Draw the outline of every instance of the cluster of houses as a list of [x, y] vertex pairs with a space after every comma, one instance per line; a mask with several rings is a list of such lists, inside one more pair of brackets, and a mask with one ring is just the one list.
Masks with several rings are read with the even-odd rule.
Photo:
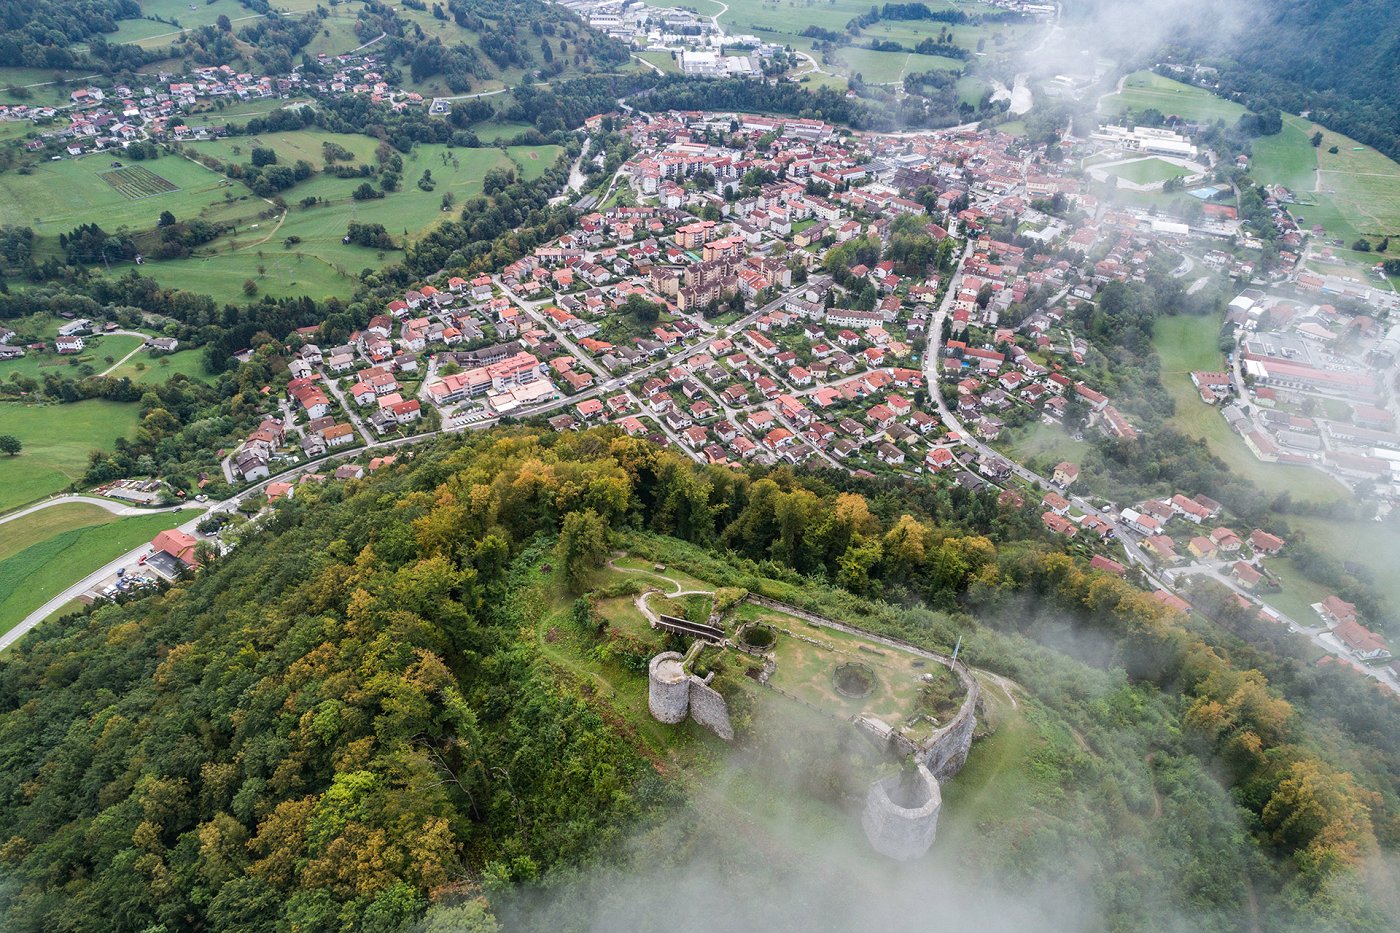
[[310, 76], [297, 67], [285, 75], [271, 76], [239, 71], [228, 65], [197, 67], [186, 73], [159, 72], [141, 86], [118, 84], [106, 89], [94, 86], [73, 89], [67, 106], [0, 105], [0, 120], [31, 122], [48, 127], [24, 144], [33, 153], [55, 144], [74, 157], [87, 152], [121, 148], [138, 139], [192, 141], [223, 136], [228, 129], [220, 123], [185, 122], [189, 115], [206, 112], [216, 116], [223, 104], [307, 96], [326, 97], [361, 96], [399, 110], [429, 104], [419, 93], [400, 89], [390, 82], [372, 52], [334, 56], [320, 54], [321, 76]]
[[1341, 645], [1358, 661], [1365, 664], [1383, 663], [1391, 659], [1392, 655], [1384, 638], [1366, 627], [1360, 622], [1356, 606], [1332, 593], [1313, 607], [1329, 631], [1329, 636]]

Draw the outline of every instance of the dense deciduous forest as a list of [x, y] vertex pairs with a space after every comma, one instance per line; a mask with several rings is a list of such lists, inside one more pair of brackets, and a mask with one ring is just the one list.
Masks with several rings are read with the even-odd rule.
[[[35, 630], [0, 666], [0, 862], [7, 876], [0, 898], [6, 929], [297, 928], [396, 929], [418, 918], [470, 917], [491, 924], [479, 894], [605, 856], [620, 833], [667, 798], [636, 742], [611, 723], [606, 703], [552, 672], [521, 633], [518, 576], [556, 559], [581, 586], [607, 555], [609, 532], [674, 536], [711, 555], [713, 577], [762, 588], [770, 577], [788, 598], [805, 599], [803, 582], [897, 603], [921, 601], [1032, 636], [1045, 624], [1093, 637], [1095, 664], [1123, 670], [1173, 722], [1156, 741], [1164, 751], [1211, 762], [1247, 820], [1246, 835], [1161, 842], [1152, 865], [1173, 851], [1208, 875], [1250, 875], [1272, 929], [1365, 928], [1381, 924], [1386, 867], [1373, 856], [1396, 845], [1400, 730], [1393, 706], [1291, 658], [1206, 634], [1126, 582], [1094, 572], [1044, 539], [1034, 514], [1002, 506], [994, 496], [878, 480], [710, 469], [610, 429], [562, 435], [512, 429], [435, 442], [363, 484], [305, 486], [239, 548], [165, 593]], [[1156, 909], [1239, 910], [1237, 883], [1128, 898], [1146, 879], [1132, 872], [1102, 878], [1103, 910], [1113, 923], [1151, 922]], [[944, 648], [958, 626], [928, 613], [898, 616], [897, 634]], [[1124, 715], [1034, 682], [1027, 687], [1096, 724]], [[1006, 672], [1026, 676], [1026, 659], [1005, 657]], [[1272, 678], [1297, 691], [1297, 707], [1277, 693]]]

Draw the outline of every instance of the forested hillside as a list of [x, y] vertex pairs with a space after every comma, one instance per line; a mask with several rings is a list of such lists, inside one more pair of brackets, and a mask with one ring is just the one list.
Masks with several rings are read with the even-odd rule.
[[1400, 108], [1395, 107], [1392, 89], [1400, 78], [1400, 7], [1389, 0], [1270, 0], [1259, 7], [1258, 20], [1208, 62], [1219, 66], [1222, 88], [1264, 98], [1288, 112], [1312, 111], [1315, 120], [1374, 146], [1393, 157], [1400, 157]]
[[[1081, 883], [1096, 924], [1160, 926], [1187, 915], [1190, 928], [1237, 929], [1246, 906], [1271, 929], [1381, 929], [1395, 889], [1385, 858], [1399, 837], [1400, 726], [1394, 708], [1347, 679], [1266, 647], [1203, 631], [1124, 581], [1092, 572], [1045, 537], [1033, 512], [1000, 504], [995, 496], [833, 475], [734, 474], [608, 431], [550, 434], [515, 428], [436, 442], [364, 482], [301, 486], [259, 531], [196, 578], [158, 595], [35, 629], [0, 665], [0, 924], [6, 929], [400, 929], [425, 915], [452, 928], [493, 928], [482, 898], [615, 857], [628, 829], [671, 810], [678, 791], [604, 694], [546, 662], [529, 631], [538, 621], [521, 595], [545, 576], [587, 593], [589, 576], [627, 535], [704, 563], [707, 578], [792, 599], [872, 606], [869, 624], [945, 651], [960, 634], [975, 664], [1020, 679], [1046, 729], [1080, 739], [1035, 766], [1051, 776], [1045, 793], [1029, 798], [1036, 828], [989, 817], [978, 861], [1020, 883]], [[1107, 693], [1083, 692], [1093, 679], [1121, 682]], [[1030, 637], [1057, 649], [1011, 648]], [[1181, 819], [1201, 831], [1164, 832]], [[1143, 767], [1164, 769], [1143, 785]], [[1062, 851], [1085, 852], [1067, 867]]]
[[1088, 45], [1132, 68], [1167, 62], [1216, 69], [1201, 72], [1193, 79], [1257, 109], [1263, 104], [1292, 113], [1310, 111], [1317, 122], [1371, 145], [1394, 158], [1400, 157], [1400, 109], [1395, 108], [1391, 91], [1400, 75], [1400, 6], [1389, 0], [1269, 0], [1214, 3], [1166, 2], [1155, 4], [1143, 23], [1139, 0], [1066, 0], [1064, 22], [1075, 31], [1075, 50]]
[[[420, 0], [393, 5], [367, 0], [284, 13], [266, 0], [244, 0], [217, 17], [197, 11], [187, 23], [159, 17], [169, 8], [133, 0], [82, 0], [74, 5], [40, 0], [37, 4], [0, 0], [0, 66], [40, 69], [86, 69], [111, 75], [179, 57], [194, 66], [229, 65], [281, 75], [299, 66], [314, 76], [320, 69], [318, 54], [342, 54], [361, 44], [377, 43], [376, 53], [396, 70], [385, 76], [398, 83], [441, 80], [443, 88], [459, 93], [486, 81], [516, 82], [526, 73], [542, 80], [571, 73], [614, 70], [629, 63], [627, 48], [593, 30], [566, 9], [540, 0], [450, 0], [430, 6]], [[139, 18], [157, 20], [167, 32], [139, 41], [126, 41], [119, 25]]]

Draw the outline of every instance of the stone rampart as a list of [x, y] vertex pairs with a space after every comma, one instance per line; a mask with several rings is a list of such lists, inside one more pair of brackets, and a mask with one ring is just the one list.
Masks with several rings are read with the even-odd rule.
[[682, 655], [676, 652], [662, 652], [651, 659], [648, 666], [649, 693], [648, 698], [649, 709], [654, 718], [661, 722], [672, 724], [683, 722], [689, 712], [690, 676], [685, 670]]
[[941, 790], [937, 781], [926, 766], [919, 762], [914, 772], [885, 778], [871, 784], [862, 815], [862, 825], [873, 848], [885, 856], [902, 861], [915, 860], [925, 855], [934, 841], [941, 804]]
[[919, 744], [915, 755], [920, 762], [926, 764], [937, 781], [945, 781], [957, 773], [965, 762], [976, 726], [975, 712], [980, 696], [980, 686], [966, 665], [947, 656], [935, 653], [906, 641], [872, 632], [796, 607], [750, 593], [748, 599], [757, 605], [787, 614], [819, 626], [854, 635], [931, 660], [948, 668], [958, 677], [966, 692], [964, 701], [953, 719], [939, 728], [927, 739]]
[[734, 732], [730, 719], [725, 698], [697, 676], [691, 675], [689, 682], [689, 715], [693, 720], [727, 741], [734, 740]]

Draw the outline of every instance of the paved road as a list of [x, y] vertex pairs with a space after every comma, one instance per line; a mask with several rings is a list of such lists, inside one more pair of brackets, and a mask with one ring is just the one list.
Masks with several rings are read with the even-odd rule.
[[[428, 432], [408, 437], [376, 442], [293, 467], [275, 474], [234, 496], [194, 510], [193, 518], [177, 527], [190, 533], [202, 519], [218, 511], [232, 511], [239, 504], [261, 493], [268, 483], [288, 479], [299, 474], [318, 470], [338, 460], [356, 457], [365, 452], [388, 450], [428, 439], [439, 433], [456, 433], [466, 430], [478, 430], [494, 426], [496, 418], [482, 421], [446, 426], [439, 432]], [[112, 561], [65, 589], [27, 616], [0, 639], [1, 652], [40, 623], [122, 567], [132, 566], [148, 549], [150, 545], [143, 545]], [[588, 390], [571, 396], [562, 397], [516, 413], [521, 418], [541, 416], [617, 388], [637, 379], [644, 379], [661, 370], [675, 365], [707, 348], [714, 339], [713, 335], [674, 355], [668, 355], [634, 372], [597, 382]], [[90, 501], [110, 509], [115, 504], [90, 497], [74, 496], [37, 504], [0, 520], [8, 521], [63, 501]], [[787, 301], [790, 291], [735, 322], [732, 328], [737, 331], [751, 324], [759, 315], [780, 307]]]
[[[356, 457], [369, 450], [387, 450], [429, 439], [436, 431], [382, 442], [365, 447], [342, 452], [308, 463], [298, 465], [271, 476], [227, 499], [190, 508], [193, 503], [183, 506], [191, 511], [192, 517], [177, 528], [192, 534], [200, 521], [218, 511], [231, 512], [241, 503], [260, 494], [269, 483], [289, 479], [302, 473], [320, 470], [338, 460]], [[144, 544], [110, 562], [62, 591], [30, 614], [0, 638], [0, 651], [4, 650], [41, 622], [103, 580], [115, 574], [120, 567], [132, 567], [149, 549], [149, 544]], [[105, 500], [74, 496], [64, 498], [68, 501], [88, 501], [109, 505]], [[42, 503], [22, 512], [9, 516], [4, 521], [51, 504]], [[151, 509], [136, 510], [145, 514]], [[461, 431], [458, 427], [447, 431]]]
[[[1293, 633], [1307, 637], [1316, 647], [1349, 662], [1353, 660], [1348, 654], [1323, 638], [1329, 631], [1326, 627], [1297, 620], [1281, 612], [1238, 584], [1233, 578], [1222, 571], [1223, 562], [1204, 563], [1198, 562], [1170, 570], [1169, 575], [1173, 581], [1184, 578], [1205, 576], [1249, 601], [1252, 605], [1269, 611], [1279, 622], [1288, 626]], [[1400, 679], [1391, 676], [1381, 667], [1361, 666], [1368, 675], [1400, 694]]]
[[73, 504], [88, 504], [100, 507], [116, 515], [125, 516], [137, 515], [174, 510], [183, 507], [179, 505], [164, 507], [142, 507], [107, 499], [92, 496], [71, 494], [56, 496], [0, 517], [0, 525], [51, 507]]

